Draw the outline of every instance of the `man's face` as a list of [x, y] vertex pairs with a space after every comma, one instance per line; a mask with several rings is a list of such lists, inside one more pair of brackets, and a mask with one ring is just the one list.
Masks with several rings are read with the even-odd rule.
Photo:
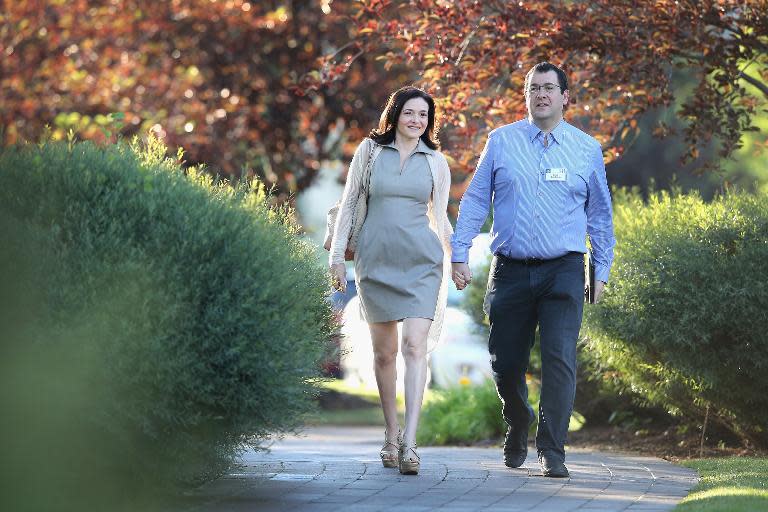
[[568, 91], [562, 91], [559, 86], [557, 74], [555, 71], [548, 71], [543, 73], [537, 72], [533, 74], [525, 92], [529, 114], [534, 121], [547, 122], [552, 122], [562, 118], [563, 108], [568, 102]]

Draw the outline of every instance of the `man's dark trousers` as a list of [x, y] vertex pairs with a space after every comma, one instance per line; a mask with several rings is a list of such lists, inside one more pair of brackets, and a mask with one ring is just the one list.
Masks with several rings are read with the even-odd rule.
[[551, 260], [514, 260], [498, 255], [494, 257], [490, 270], [487, 300], [490, 323], [489, 350], [498, 392], [503, 402], [503, 416], [507, 424], [514, 429], [527, 429], [534, 413], [528, 402], [528, 391], [525, 377], [537, 325], [540, 333], [542, 377], [536, 447], [539, 452], [545, 451], [565, 459], [564, 447], [575, 394], [576, 376], [576, 346], [582, 318], [584, 298], [584, 256], [580, 253], [569, 253], [562, 257]]

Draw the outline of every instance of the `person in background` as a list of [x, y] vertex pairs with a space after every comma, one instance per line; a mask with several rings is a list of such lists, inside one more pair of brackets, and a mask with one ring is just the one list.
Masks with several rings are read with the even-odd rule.
[[[367, 213], [359, 235], [354, 257], [356, 284], [364, 317], [369, 325], [373, 345], [375, 374], [386, 425], [384, 443], [380, 453], [384, 467], [398, 467], [402, 474], [417, 474], [421, 465], [416, 443], [416, 435], [426, 380], [428, 340], [437, 340], [445, 307], [444, 267], [449, 258], [452, 229], [447, 217], [450, 174], [446, 158], [438, 149], [435, 124], [435, 105], [432, 96], [415, 87], [403, 87], [391, 95], [378, 125], [356, 150], [348, 175], [338, 213], [331, 246], [330, 271], [334, 286], [341, 290], [347, 289], [344, 256], [352, 224], [352, 215], [363, 179], [366, 156], [374, 159], [371, 168]], [[401, 432], [396, 409], [396, 358], [398, 351], [398, 322], [402, 322], [402, 351], [405, 363], [405, 426]]]
[[564, 447], [575, 395], [576, 375], [576, 344], [581, 324], [584, 299], [584, 258], [587, 234], [592, 247], [596, 278], [595, 295], [598, 301], [609, 278], [615, 242], [613, 230], [611, 201], [600, 144], [593, 138], [565, 121], [562, 114], [569, 101], [568, 79], [562, 69], [548, 62], [534, 65], [526, 75], [524, 92], [529, 118], [491, 130], [470, 184], [462, 198], [455, 233], [452, 239], [452, 277], [458, 289], [463, 289], [472, 279], [467, 259], [468, 251], [493, 205], [494, 219], [491, 235], [494, 256], [490, 269], [485, 304], [490, 321], [489, 350], [498, 393], [503, 403], [502, 415], [508, 426], [504, 444], [504, 462], [509, 467], [520, 467], [526, 459], [528, 430], [536, 417], [530, 405], [525, 377], [537, 327], [540, 334], [542, 375], [536, 446], [543, 475], [549, 477], [568, 477]]

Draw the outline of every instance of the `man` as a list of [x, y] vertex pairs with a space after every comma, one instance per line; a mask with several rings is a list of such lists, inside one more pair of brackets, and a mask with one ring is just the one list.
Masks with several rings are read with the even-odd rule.
[[569, 99], [567, 76], [558, 66], [545, 62], [536, 65], [526, 74], [525, 93], [529, 118], [493, 130], [489, 135], [472, 180], [460, 203], [460, 212], [452, 242], [452, 277], [458, 289], [463, 289], [472, 280], [467, 258], [469, 249], [493, 205], [494, 220], [491, 232], [493, 260], [490, 270], [485, 306], [490, 320], [489, 350], [498, 393], [503, 403], [502, 413], [508, 428], [504, 445], [504, 462], [509, 467], [520, 467], [526, 459], [528, 431], [536, 416], [529, 404], [525, 376], [537, 326], [540, 332], [542, 379], [536, 446], [543, 474], [549, 477], [568, 477], [564, 447], [575, 394], [576, 368], [576, 344], [581, 324], [584, 298], [584, 255], [589, 234], [595, 268], [595, 296], [598, 301], [609, 276], [615, 242], [612, 223], [612, 209], [600, 144], [593, 138], [566, 122], [562, 115]]

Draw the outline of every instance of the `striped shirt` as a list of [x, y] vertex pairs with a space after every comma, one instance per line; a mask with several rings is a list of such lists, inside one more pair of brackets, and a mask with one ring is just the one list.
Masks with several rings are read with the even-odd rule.
[[611, 201], [600, 144], [593, 138], [563, 120], [547, 136], [531, 121], [526, 119], [495, 129], [490, 133], [471, 182], [460, 203], [460, 211], [452, 241], [452, 262], [467, 262], [469, 249], [493, 205], [494, 220], [491, 232], [491, 252], [516, 259], [532, 258], [553, 259], [572, 251], [586, 253], [586, 235], [590, 239], [596, 279], [607, 282], [613, 259], [613, 248], [616, 243], [613, 232]]

